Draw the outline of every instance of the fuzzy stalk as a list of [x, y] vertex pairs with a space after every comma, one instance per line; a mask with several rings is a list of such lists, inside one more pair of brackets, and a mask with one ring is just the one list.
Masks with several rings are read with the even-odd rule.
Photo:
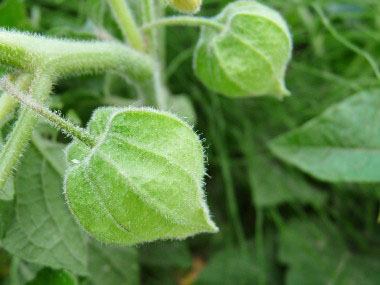
[[[153, 106], [159, 109], [163, 110], [167, 109], [167, 104], [169, 93], [164, 84], [162, 78], [163, 62], [161, 56], [160, 50], [163, 44], [163, 39], [160, 35], [157, 30], [151, 30], [146, 33], [148, 41], [148, 52], [156, 63], [155, 70], [153, 75], [150, 80], [144, 83], [139, 85], [138, 91], [145, 99], [145, 104]], [[153, 0], [142, 0], [142, 9], [143, 21], [145, 24], [155, 21], [159, 12], [157, 9], [163, 9], [163, 6], [157, 3]]]
[[27, 108], [34, 111], [36, 113], [41, 117], [46, 120], [55, 127], [61, 130], [66, 134], [72, 137], [74, 137], [80, 140], [89, 146], [94, 147], [96, 143], [96, 139], [91, 136], [86, 130], [80, 127], [75, 125], [69, 121], [66, 120], [43, 105], [29, 96], [24, 94], [16, 88], [5, 78], [0, 80], [0, 87], [22, 104]]
[[[18, 102], [11, 96], [5, 92], [4, 92], [2, 96], [0, 98], [0, 125], [4, 123], [5, 119], [14, 111], [18, 104]], [[29, 87], [30, 83], [30, 75], [26, 74], [21, 74], [23, 75], [17, 75], [15, 78], [15, 83], [21, 90], [25, 90]]]
[[114, 17], [123, 33], [126, 37], [132, 47], [142, 52], [145, 48], [143, 38], [138, 28], [132, 12], [126, 0], [107, 0], [108, 3], [112, 10]]
[[[4, 146], [1, 151], [0, 156], [0, 190], [2, 189], [15, 168], [31, 137], [34, 128], [37, 122], [38, 118], [34, 111], [24, 108], [21, 111], [18, 119]], [[41, 72], [38, 72], [31, 86], [31, 94], [37, 101], [45, 101], [51, 91], [52, 83], [51, 77]]]

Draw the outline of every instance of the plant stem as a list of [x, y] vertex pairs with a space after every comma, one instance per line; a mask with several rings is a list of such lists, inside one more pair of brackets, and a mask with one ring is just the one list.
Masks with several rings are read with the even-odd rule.
[[[165, 45], [166, 39], [166, 29], [161, 28], [157, 30], [157, 40], [159, 44], [158, 43], [157, 50], [157, 56], [159, 60], [162, 72], [162, 76], [164, 74], [164, 70], [166, 63], [166, 43]], [[160, 19], [165, 17], [165, 12], [166, 4], [162, 1], [156, 1], [155, 14], [155, 19]]]
[[143, 32], [147, 32], [155, 28], [166, 26], [184, 25], [187, 26], [206, 26], [210, 27], [219, 31], [221, 31], [224, 29], [223, 25], [217, 23], [207, 18], [203, 17], [181, 16], [176, 16], [172, 17], [168, 17], [160, 19], [150, 23], [146, 24], [142, 27]]
[[14, 285], [18, 285], [21, 284], [19, 276], [19, 269], [21, 261], [19, 257], [13, 256], [11, 261], [10, 268], [9, 279], [10, 277], [10, 284]]
[[143, 38], [138, 28], [136, 23], [132, 12], [126, 0], [107, 0], [108, 3], [112, 10], [114, 16], [119, 25], [120, 28], [132, 47], [140, 51], [144, 51], [145, 47], [144, 43]]
[[[1, 125], [9, 114], [14, 111], [15, 108], [17, 107], [18, 103], [13, 97], [6, 93], [2, 93], [4, 94], [0, 97], [0, 125]], [[30, 75], [23, 74], [16, 77], [15, 84], [22, 90], [24, 90], [29, 87], [30, 83]]]
[[323, 24], [327, 30], [331, 33], [333, 37], [337, 40], [343, 45], [358, 55], [362, 57], [368, 62], [372, 69], [377, 79], [380, 80], [380, 70], [378, 65], [376, 61], [372, 56], [371, 54], [364, 50], [363, 50], [339, 34], [339, 33], [331, 24], [329, 20], [324, 13], [322, 9], [318, 4], [314, 3], [312, 5], [313, 8], [317, 13], [321, 19]]
[[32, 110], [52, 124], [54, 126], [60, 129], [65, 133], [78, 139], [82, 141], [90, 147], [94, 147], [96, 143], [96, 139], [91, 136], [86, 130], [81, 128], [66, 120], [57, 114], [53, 112], [46, 107], [42, 105], [35, 100], [29, 96], [24, 94], [18, 90], [5, 78], [0, 80], [0, 87], [9, 94], [13, 96], [17, 100], [25, 106], [31, 110]]
[[15, 109], [17, 105], [17, 101], [16, 101], [10, 96], [6, 93], [4, 93], [0, 98], [0, 125], [4, 123], [3, 122], [8, 115]]
[[[38, 119], [34, 111], [23, 108], [20, 113], [19, 117], [13, 129], [8, 138], [6, 143], [2, 149], [0, 155], [0, 191], [4, 186], [15, 167], [17, 163], [28, 143], [35, 125]], [[52, 86], [52, 80], [50, 76], [38, 71], [36, 77], [32, 83], [31, 90], [31, 95], [39, 101], [45, 101], [49, 94]]]
[[4, 31], [0, 30], [0, 63], [9, 66], [27, 73], [35, 74], [37, 70], [44, 70], [44, 73], [54, 75], [54, 79], [64, 76], [64, 77], [80, 74], [91, 74], [109, 71], [113, 71], [126, 73], [131, 80], [135, 82], [145, 81], [153, 72], [153, 65], [152, 60], [144, 51], [144, 53], [116, 42], [82, 41], [72, 41], [60, 39], [38, 37], [28, 34], [18, 32]]
[[[155, 21], [156, 17], [155, 12], [156, 4], [155, 6], [154, 0], [142, 0], [142, 13], [144, 25], [145, 24]], [[157, 45], [157, 32], [153, 30], [148, 30], [147, 33], [149, 42], [148, 46], [148, 50], [155, 58], [156, 51], [155, 49]]]
[[[159, 35], [158, 31], [152, 30], [147, 32], [149, 42], [148, 46], [148, 50], [153, 59], [155, 60], [156, 64], [154, 73], [150, 81], [144, 84], [140, 84], [139, 88], [139, 92], [143, 95], [147, 104], [158, 108], [163, 110], [167, 109], [167, 100], [169, 95], [168, 91], [163, 83], [162, 76], [162, 70], [163, 68], [162, 63], [162, 58], [160, 58], [160, 48], [162, 44], [160, 41], [162, 39]], [[164, 8], [153, 0], [142, 0], [142, 11], [143, 19], [144, 23], [154, 22], [156, 18], [158, 13], [157, 9], [161, 9]]]

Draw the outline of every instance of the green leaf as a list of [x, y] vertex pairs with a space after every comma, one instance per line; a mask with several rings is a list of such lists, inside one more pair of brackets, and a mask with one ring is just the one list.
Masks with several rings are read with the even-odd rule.
[[238, 249], [234, 248], [225, 249], [215, 254], [211, 259], [207, 265], [202, 271], [196, 284], [256, 284], [258, 279], [259, 270], [255, 264], [253, 256], [248, 253], [244, 254]]
[[[65, 203], [62, 191], [62, 177], [60, 172], [62, 168], [58, 161], [62, 161], [63, 149], [62, 145], [39, 141], [34, 140], [22, 158], [15, 180], [16, 197], [15, 222], [7, 233], [3, 242], [4, 248], [11, 253], [27, 261], [51, 267], [55, 269], [66, 269], [81, 275], [86, 274], [86, 244], [83, 234], [70, 213]], [[43, 150], [40, 145], [44, 145]]]
[[331, 182], [380, 182], [380, 131], [379, 127], [380, 123], [380, 89], [357, 94], [327, 109], [324, 113], [308, 122], [301, 127], [275, 139], [270, 144], [271, 151], [281, 159], [297, 167], [318, 179]]
[[306, 181], [302, 174], [289, 167], [285, 167], [263, 155], [256, 155], [252, 161], [253, 167], [251, 171], [253, 172], [252, 177], [254, 186], [254, 190], [253, 192], [255, 205], [261, 207], [270, 207], [285, 203], [298, 202], [304, 204], [312, 204], [319, 208], [325, 202], [326, 198], [323, 192]]
[[141, 263], [146, 266], [155, 267], [160, 267], [180, 269], [189, 269], [192, 264], [192, 257], [190, 252], [186, 243], [180, 242], [171, 241], [169, 242], [159, 242], [150, 244], [146, 244], [141, 247], [139, 259]]
[[14, 215], [14, 202], [12, 201], [8, 201], [0, 200], [0, 240], [3, 238], [8, 229], [12, 224], [13, 219]]
[[35, 279], [34, 278], [31, 282], [25, 283], [28, 285], [74, 285], [78, 284], [77, 280], [76, 280], [75, 276], [64, 270], [54, 270], [49, 268], [45, 268], [41, 270], [40, 270], [37, 275]]
[[217, 228], [210, 218], [208, 208], [204, 200], [203, 183], [204, 168], [203, 161], [203, 151], [199, 138], [188, 125], [171, 114], [146, 108], [101, 108], [96, 111], [88, 127], [90, 134], [99, 139], [95, 147], [91, 148], [76, 140], [67, 149], [67, 159], [70, 167], [66, 173], [65, 191], [70, 208], [84, 228], [102, 242], [130, 245], [160, 239], [177, 238], [181, 239], [202, 232], [217, 232]]
[[8, 201], [13, 200], [14, 196], [14, 181], [13, 177], [10, 177], [2, 190], [0, 190], [0, 200], [3, 200]]
[[89, 244], [89, 277], [88, 277], [92, 284], [96, 285], [113, 284], [139, 284], [139, 273], [138, 254], [136, 248], [126, 247], [107, 247], [95, 241], [91, 241]]
[[25, 4], [24, 5], [24, 0], [6, 0], [1, 2], [0, 5], [0, 26], [5, 27], [24, 27], [27, 22], [27, 16]]
[[343, 239], [341, 234], [334, 227], [328, 226], [319, 221], [305, 220], [295, 220], [284, 226], [280, 236], [280, 246], [279, 257], [280, 261], [288, 265], [289, 269], [286, 278], [288, 285], [305, 284], [352, 284], [371, 285], [380, 283], [380, 262], [377, 255], [373, 254], [360, 255], [355, 253], [350, 250]]

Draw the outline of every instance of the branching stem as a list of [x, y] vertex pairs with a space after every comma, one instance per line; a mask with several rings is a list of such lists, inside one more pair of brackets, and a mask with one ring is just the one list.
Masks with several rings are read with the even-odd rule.
[[[6, 143], [2, 149], [0, 155], [0, 191], [4, 186], [15, 167], [22, 153], [25, 149], [31, 137], [35, 125], [38, 119], [34, 111], [23, 108], [20, 112], [19, 117], [13, 129], [8, 138]], [[52, 82], [51, 77], [41, 72], [37, 72], [36, 76], [31, 85], [31, 96], [37, 100], [44, 102], [51, 92]]]
[[40, 116], [45, 119], [55, 127], [59, 128], [65, 133], [82, 141], [90, 147], [94, 147], [96, 143], [96, 139], [91, 136], [86, 130], [81, 128], [66, 120], [57, 114], [53, 112], [29, 96], [22, 93], [9, 82], [6, 77], [1, 79], [0, 80], [0, 88], [1, 88], [29, 109], [34, 111]]
[[133, 15], [127, 1], [123, 0], [106, 0], [111, 8], [115, 18], [119, 25], [119, 26], [123, 33], [127, 38], [131, 46], [137, 50], [142, 51], [145, 49], [143, 38], [138, 28]]
[[[167, 109], [168, 93], [162, 79], [162, 63], [164, 59], [160, 58], [161, 53], [160, 49], [163, 43], [161, 41], [162, 39], [159, 34], [157, 30], [151, 30], [146, 33], [148, 40], [148, 51], [149, 53], [156, 63], [155, 66], [155, 71], [150, 81], [149, 81], [144, 84], [140, 84], [139, 88], [139, 92], [143, 94], [145, 99], [145, 103], [163, 110]], [[154, 0], [142, 0], [142, 11], [143, 19], [144, 23], [154, 22], [159, 12], [161, 12], [157, 10], [164, 8]]]
[[[0, 98], [0, 127], [4, 122], [4, 121], [8, 116], [9, 114], [13, 112], [16, 107], [17, 107], [18, 103], [13, 97], [6, 93], [4, 93]], [[20, 90], [24, 90], [30, 86], [30, 75], [24, 74], [16, 76], [15, 83], [20, 89]]]

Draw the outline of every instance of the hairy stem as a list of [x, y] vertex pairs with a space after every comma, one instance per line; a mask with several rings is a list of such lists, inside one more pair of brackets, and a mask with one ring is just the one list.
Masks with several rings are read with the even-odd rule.
[[35, 74], [37, 70], [42, 70], [46, 73], [50, 72], [56, 79], [63, 76], [70, 76], [80, 74], [90, 74], [113, 70], [113, 71], [126, 73], [131, 80], [135, 82], [145, 81], [153, 72], [153, 66], [152, 59], [144, 53], [116, 42], [82, 41], [74, 41], [59, 39], [40, 37], [34, 35], [11, 31], [7, 31], [0, 28], [0, 63], [21, 70], [24, 72]]
[[94, 147], [96, 143], [96, 139], [91, 136], [86, 130], [81, 128], [66, 120], [57, 114], [53, 112], [29, 96], [24, 94], [14, 87], [6, 78], [0, 79], [0, 87], [9, 94], [22, 104], [29, 109], [34, 111], [43, 118], [45, 119], [55, 127], [59, 128], [65, 133], [82, 141], [90, 147]]
[[5, 119], [7, 118], [9, 114], [13, 112], [17, 105], [17, 101], [14, 100], [11, 96], [6, 93], [2, 93], [4, 94], [0, 97], [0, 125], [2, 125], [3, 124]]
[[[17, 107], [18, 103], [14, 98], [5, 92], [0, 98], [0, 126], [8, 116], [9, 114], [13, 112], [16, 107]], [[30, 83], [30, 75], [26, 74], [21, 74], [23, 75], [18, 75], [15, 80], [15, 84], [22, 90], [24, 90], [29, 87]]]
[[[162, 44], [161, 40], [163, 39], [156, 30], [151, 30], [147, 32], [148, 44], [148, 51], [156, 63], [155, 71], [150, 81], [144, 84], [140, 84], [139, 91], [143, 94], [145, 98], [146, 104], [156, 107], [160, 109], [167, 109], [167, 102], [168, 92], [165, 87], [163, 83], [162, 76], [162, 58], [160, 58], [160, 48]], [[153, 0], [142, 0], [142, 11], [143, 19], [144, 23], [154, 22], [157, 17], [158, 12], [160, 12], [156, 10], [164, 8]]]
[[[23, 108], [20, 113], [18, 120], [16, 123], [14, 128], [10, 134], [0, 154], [0, 191], [4, 186], [15, 167], [22, 153], [26, 147], [31, 137], [31, 135], [38, 118], [34, 111], [24, 108]], [[31, 94], [37, 101], [45, 101], [51, 91], [52, 81], [51, 77], [41, 72], [38, 72], [31, 86]]]
[[[142, 0], [141, 4], [142, 8], [142, 12], [143, 20], [144, 24], [149, 23], [155, 20], [155, 5], [154, 0]], [[146, 33], [148, 41], [148, 49], [149, 53], [154, 55], [155, 51], [154, 48], [156, 44], [157, 39], [157, 35], [156, 31], [152, 30], [151, 30]]]
[[[163, 71], [166, 64], [166, 43], [165, 45], [166, 39], [166, 29], [158, 29], [157, 32], [158, 41], [159, 45], [157, 47], [157, 56], [159, 59], [160, 65], [162, 69], [162, 73], [163, 75]], [[165, 13], [166, 3], [163, 2], [165, 1], [156, 1], [155, 14], [156, 15], [155, 19], [165, 18]]]
[[160, 27], [167, 26], [174, 26], [178, 25], [193, 26], [206, 26], [210, 27], [219, 31], [223, 31], [223, 25], [217, 23], [207, 18], [203, 17], [181, 16], [176, 16], [172, 17], [168, 17], [156, 20], [156, 21], [149, 23], [145, 24], [142, 28], [143, 32], [148, 32], [153, 29]]
[[112, 10], [114, 16], [119, 25], [120, 28], [132, 47], [140, 51], [144, 51], [144, 43], [143, 38], [138, 28], [134, 18], [131, 10], [126, 0], [107, 0], [108, 3]]

